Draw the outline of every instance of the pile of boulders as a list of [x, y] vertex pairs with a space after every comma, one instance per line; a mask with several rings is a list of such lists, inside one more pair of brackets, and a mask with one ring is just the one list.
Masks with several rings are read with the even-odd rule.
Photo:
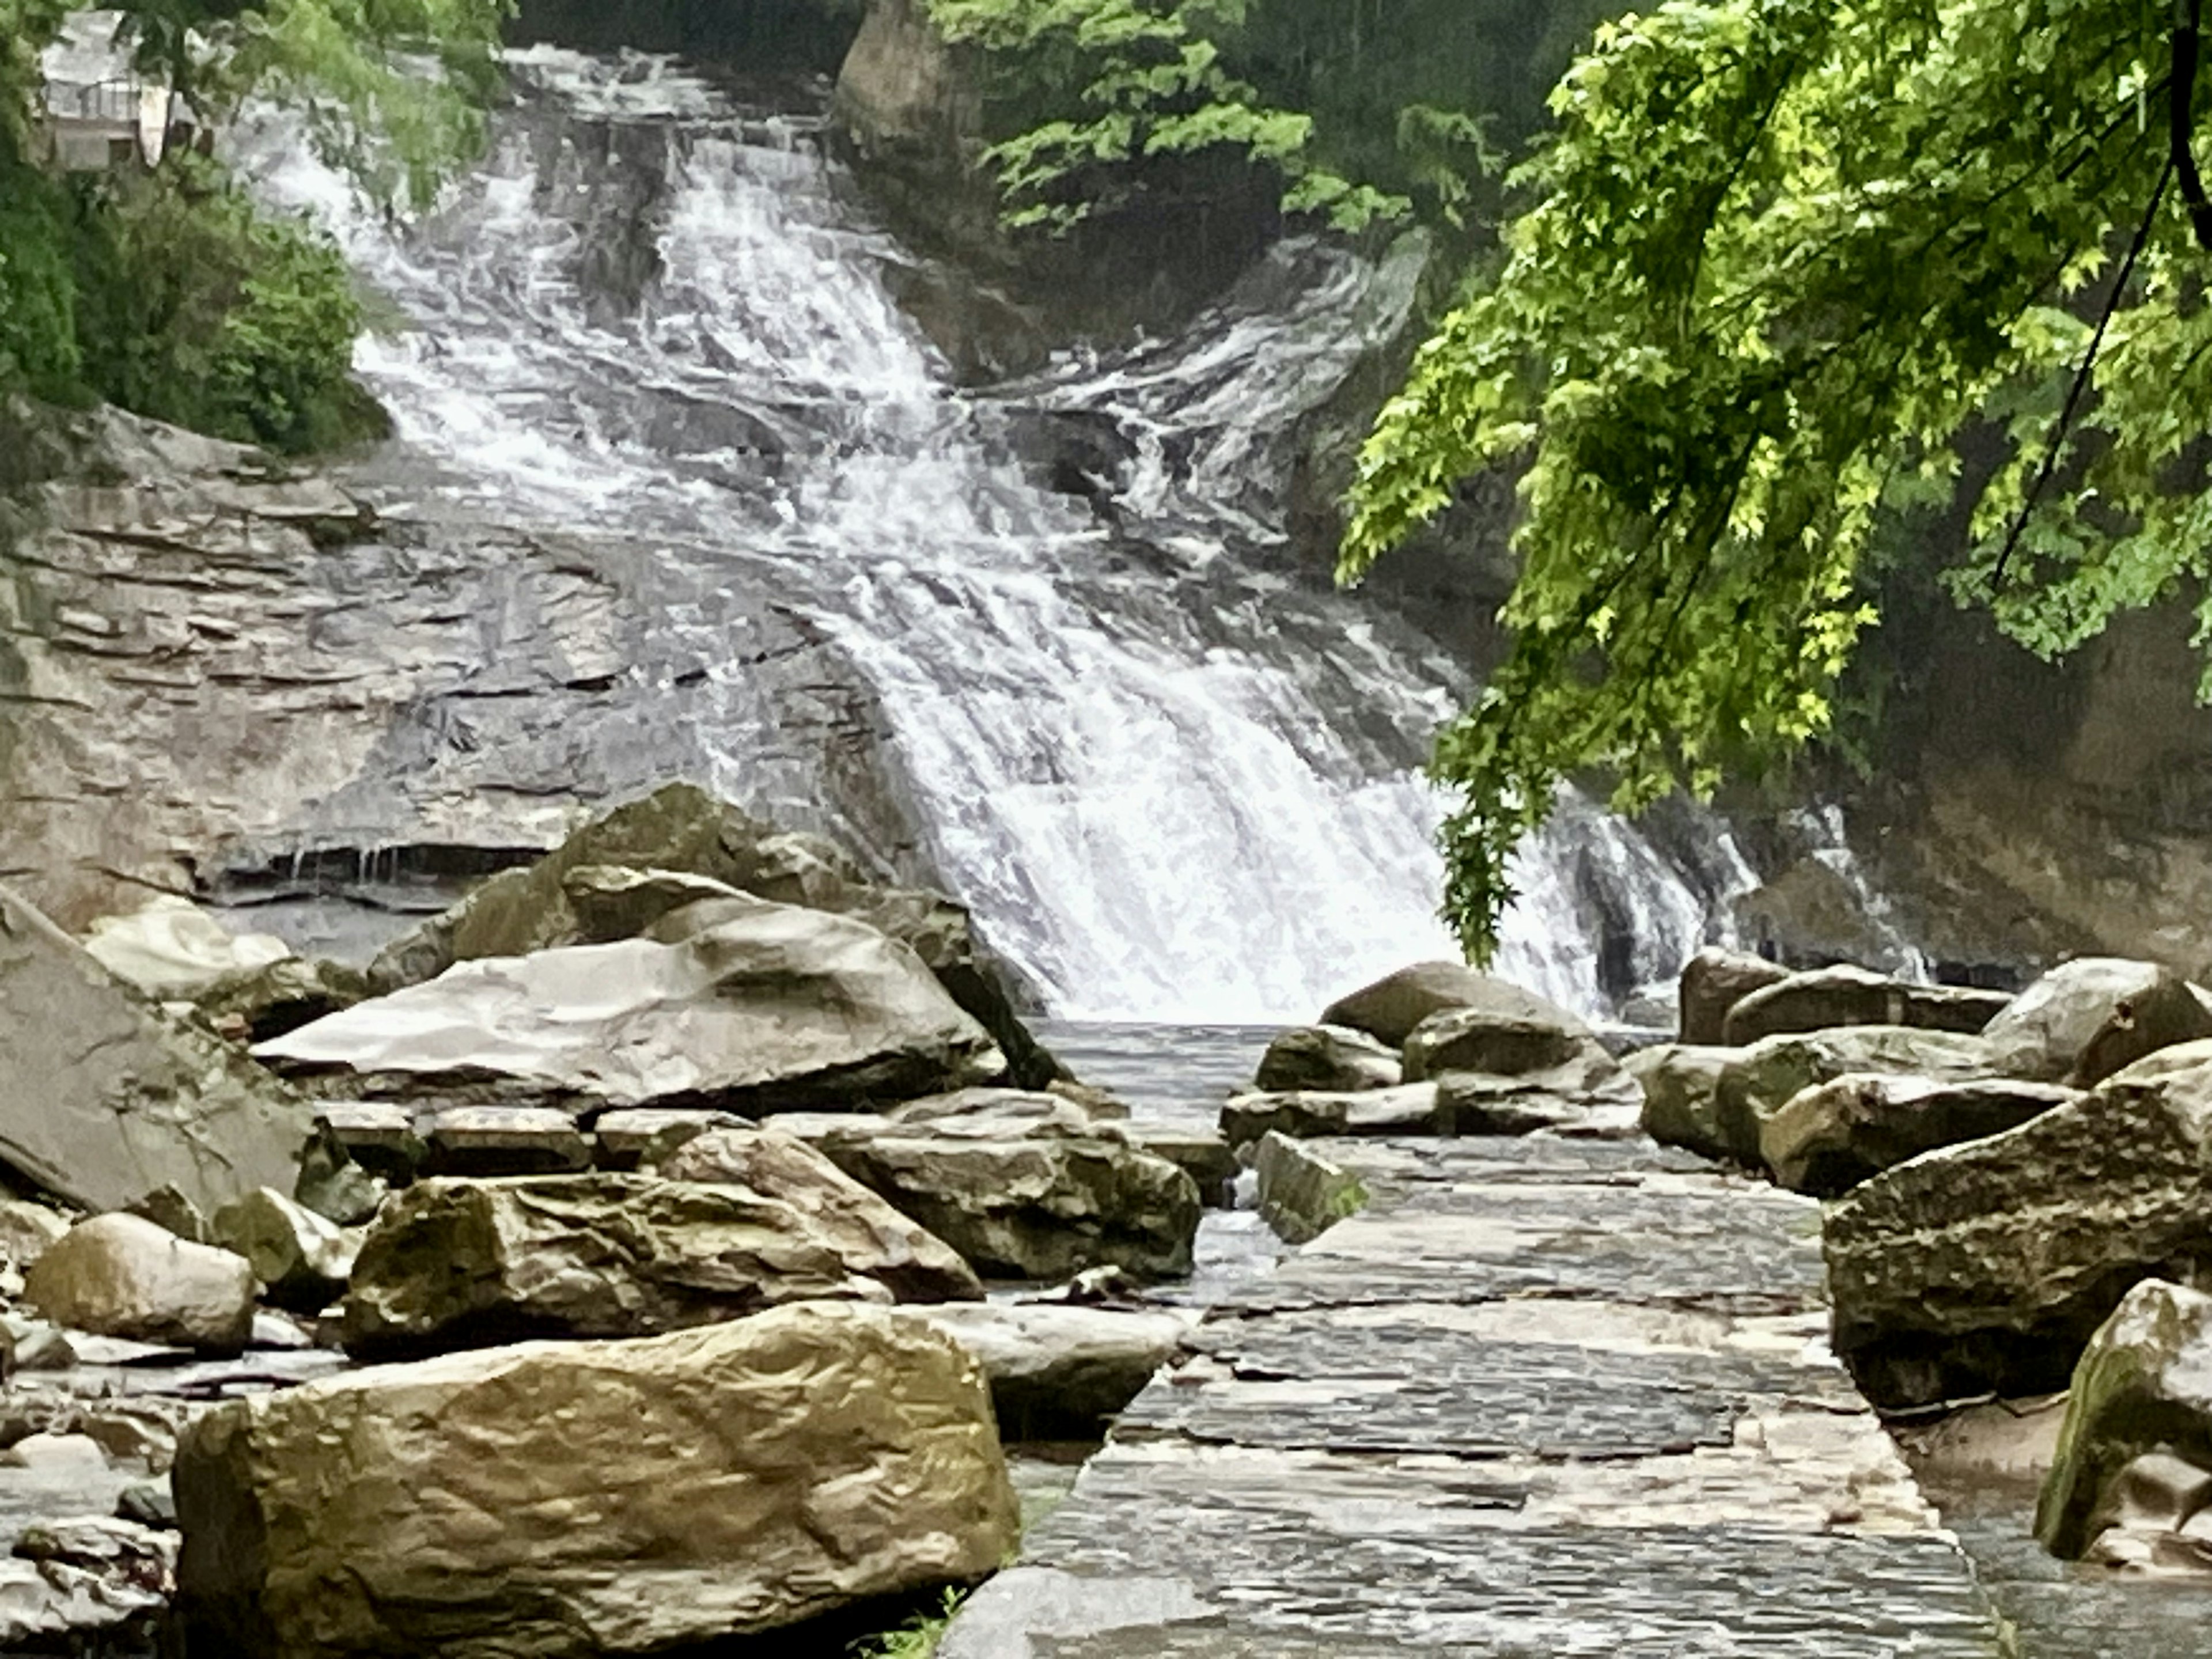
[[[871, 885], [826, 842], [775, 833], [696, 790], [678, 787], [609, 814], [538, 864], [498, 876], [358, 973], [308, 962], [167, 899], [78, 943], [0, 890], [0, 1061], [30, 1087], [0, 1096], [0, 1164], [46, 1201], [0, 1203], [0, 1349], [46, 1404], [0, 1420], [0, 1482], [64, 1467], [80, 1501], [106, 1501], [162, 1540], [150, 1559], [132, 1534], [49, 1528], [33, 1568], [45, 1590], [0, 1598], [0, 1645], [105, 1639], [176, 1596], [221, 1651], [635, 1653], [757, 1634], [982, 1576], [1013, 1547], [1017, 1517], [999, 1434], [1093, 1436], [1182, 1344], [1188, 1315], [1132, 1305], [1143, 1282], [1189, 1273], [1204, 1181], [1218, 1190], [1227, 1151], [1186, 1135], [1156, 1147], [1036, 1045], [959, 908], [932, 895]], [[90, 1405], [115, 1361], [131, 1362], [158, 1409]], [[179, 1559], [165, 1494], [136, 1484], [173, 1466]], [[987, 1301], [987, 1279], [1038, 1287]]]

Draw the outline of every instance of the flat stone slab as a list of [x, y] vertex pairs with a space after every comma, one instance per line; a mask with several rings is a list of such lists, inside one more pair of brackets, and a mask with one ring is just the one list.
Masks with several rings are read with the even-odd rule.
[[1968, 1564], [1826, 1346], [1817, 1205], [1638, 1142], [1315, 1142], [1358, 1177], [1370, 1205], [1212, 1310], [1190, 1340], [1193, 1354], [1139, 1395], [1065, 1502], [1030, 1534], [1020, 1563], [988, 1584], [956, 1618], [939, 1659], [1400, 1659], [1414, 1653], [1538, 1659], [1996, 1659], [1997, 1627]]

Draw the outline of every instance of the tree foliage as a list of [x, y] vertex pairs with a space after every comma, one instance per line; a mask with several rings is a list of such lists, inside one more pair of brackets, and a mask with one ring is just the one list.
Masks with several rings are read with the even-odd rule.
[[1478, 958], [1493, 949], [1516, 844], [1547, 817], [1561, 782], [1581, 773], [1608, 777], [1620, 810], [1777, 763], [1828, 726], [1833, 686], [1875, 613], [1868, 561], [1884, 516], [1959, 488], [1962, 433], [1994, 434], [2004, 455], [1993, 477], [1972, 475], [1974, 551], [1949, 580], [2037, 652], [2065, 652], [2121, 610], [2187, 590], [2212, 638], [2203, 580], [2212, 553], [2212, 496], [2201, 486], [2212, 389], [2204, 257], [2169, 184], [2167, 13], [2101, 0], [1673, 0], [1604, 29], [1552, 94], [1556, 131], [1515, 180], [1528, 194], [1496, 280], [1444, 319], [1364, 450], [1341, 572], [1349, 580], [1452, 502], [1462, 483], [1489, 468], [1520, 468], [1512, 650], [1477, 702], [1439, 736], [1432, 772], [1462, 797], [1445, 828], [1449, 916]]
[[1498, 153], [1534, 127], [1540, 112], [1533, 89], [1549, 83], [1595, 19], [1618, 0], [927, 0], [933, 18], [951, 38], [976, 48], [992, 77], [996, 164], [1015, 222], [1066, 227], [1143, 190], [1147, 163], [1211, 149], [1235, 150], [1283, 175], [1285, 207], [1348, 229], [1414, 216], [1448, 232], [1467, 232], [1486, 216]]
[[[216, 166], [195, 156], [171, 156], [149, 176], [57, 178], [40, 164], [44, 76], [40, 58], [73, 9], [56, 0], [0, 0], [0, 391], [21, 387], [54, 398], [100, 398], [218, 434], [294, 450], [320, 447], [371, 424], [374, 409], [347, 378], [360, 308], [337, 250], [300, 222], [261, 213]], [[255, 96], [280, 98], [304, 112], [312, 142], [379, 204], [427, 204], [447, 169], [477, 148], [507, 0], [122, 0], [119, 37], [143, 72], [186, 94], [202, 119], [222, 124]]]

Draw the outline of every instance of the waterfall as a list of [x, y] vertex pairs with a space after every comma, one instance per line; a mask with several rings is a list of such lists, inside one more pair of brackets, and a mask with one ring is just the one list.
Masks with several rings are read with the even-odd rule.
[[[1015, 385], [968, 391], [892, 298], [889, 277], [913, 258], [870, 220], [823, 142], [826, 89], [759, 96], [662, 58], [593, 57], [542, 47], [513, 54], [516, 92], [483, 164], [419, 222], [398, 227], [365, 211], [276, 117], [242, 141], [244, 160], [271, 197], [315, 213], [404, 323], [362, 341], [356, 368], [394, 414], [414, 495], [508, 522], [664, 534], [666, 560], [769, 562], [782, 598], [858, 665], [879, 699], [933, 869], [1061, 1016], [1238, 1022], [1309, 1018], [1330, 997], [1408, 960], [1454, 953], [1437, 919], [1437, 801], [1413, 769], [1467, 684], [1406, 618], [1285, 566], [1286, 434], [1407, 316], [1418, 252], [1372, 262], [1315, 241], [1288, 240], [1182, 337], [1063, 358]], [[1585, 1010], [1674, 969], [1707, 936], [1742, 866], [1689, 867], [1576, 798], [1522, 861], [1526, 898], [1509, 921], [1501, 970]], [[712, 782], [744, 801], [749, 757], [726, 752]]]

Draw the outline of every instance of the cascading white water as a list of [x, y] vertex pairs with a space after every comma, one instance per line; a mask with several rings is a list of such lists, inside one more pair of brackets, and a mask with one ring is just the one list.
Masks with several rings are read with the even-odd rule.
[[[712, 559], [718, 545], [775, 563], [791, 605], [841, 645], [879, 693], [938, 872], [1063, 1016], [1227, 1021], [1307, 1018], [1333, 994], [1403, 962], [1452, 950], [1437, 918], [1436, 801], [1408, 768], [1461, 693], [1403, 620], [1282, 573], [1283, 434], [1404, 318], [1415, 267], [1293, 242], [1184, 338], [1078, 361], [993, 393], [966, 392], [890, 295], [884, 273], [908, 257], [857, 209], [822, 143], [820, 109], [758, 108], [666, 59], [593, 58], [540, 48], [514, 57], [520, 96], [485, 165], [425, 222], [400, 231], [368, 214], [281, 129], [246, 148], [268, 191], [316, 212], [409, 325], [362, 342], [357, 362], [413, 453], [437, 462], [444, 503], [510, 521], [665, 533], [671, 558]], [[1502, 970], [1585, 1009], [1601, 1002], [1598, 927], [1613, 929], [1612, 986], [1665, 975], [1706, 936], [1720, 889], [1676, 867], [1629, 829], [1575, 801], [1527, 859]], [[1071, 418], [1111, 431], [1108, 507], [1046, 487], [1024, 459], [1021, 434]], [[721, 784], [743, 799], [746, 757], [732, 753]]]

